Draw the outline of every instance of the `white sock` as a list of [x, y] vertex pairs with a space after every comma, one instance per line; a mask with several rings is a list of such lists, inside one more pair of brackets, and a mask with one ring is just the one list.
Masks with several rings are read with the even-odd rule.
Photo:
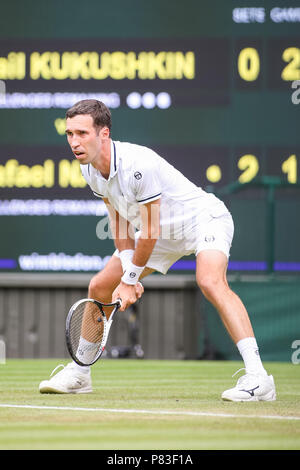
[[[98, 350], [99, 346], [100, 343], [92, 343], [88, 341], [82, 337], [80, 337], [80, 338], [76, 354], [76, 357], [78, 357], [78, 359], [88, 363], [92, 361], [94, 359], [95, 355]], [[78, 364], [74, 362], [76, 366], [76, 368], [82, 372], [89, 372], [90, 368], [89, 366], [81, 366]]]
[[236, 345], [243, 359], [246, 369], [246, 373], [263, 374], [267, 374], [267, 373], [263, 366], [260, 356], [259, 351], [255, 337], [249, 337], [243, 339], [239, 341]]
[[90, 366], [82, 366], [78, 364], [74, 361], [73, 362], [73, 367], [81, 373], [89, 373], [90, 369]]

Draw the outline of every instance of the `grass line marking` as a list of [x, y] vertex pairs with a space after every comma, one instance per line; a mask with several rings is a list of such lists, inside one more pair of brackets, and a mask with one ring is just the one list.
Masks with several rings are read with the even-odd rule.
[[229, 418], [263, 419], [286, 420], [300, 420], [300, 416], [263, 415], [249, 415], [241, 414], [219, 413], [206, 412], [188, 411], [175, 411], [159, 410], [125, 409], [94, 408], [82, 407], [47, 406], [29, 405], [7, 404], [0, 404], [0, 408], [9, 408], [30, 409], [45, 410], [68, 411], [100, 412], [113, 413], [123, 413], [128, 414], [132, 413], [137, 414], [166, 415], [170, 415], [174, 416], [178, 415], [185, 416]]

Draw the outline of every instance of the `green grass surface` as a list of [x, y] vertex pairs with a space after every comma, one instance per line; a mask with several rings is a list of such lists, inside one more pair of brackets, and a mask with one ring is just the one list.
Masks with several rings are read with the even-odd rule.
[[[239, 362], [201, 361], [103, 360], [94, 365], [92, 371], [94, 393], [82, 395], [39, 395], [38, 386], [40, 381], [49, 377], [52, 370], [60, 361], [54, 360], [11, 360], [0, 366], [0, 404], [12, 404], [24, 406], [110, 409], [117, 410], [144, 410], [149, 413], [120, 412], [89, 410], [33, 408], [12, 408], [0, 407], [0, 449], [51, 449], [160, 450], [256, 450], [300, 450], [300, 366], [286, 363], [271, 363], [265, 364], [269, 373], [274, 374], [277, 390], [277, 400], [273, 402], [234, 403], [224, 402], [220, 399], [222, 391], [234, 385], [237, 377], [231, 378], [232, 374], [243, 365]], [[179, 414], [160, 414], [156, 411], [173, 411]], [[195, 416], [183, 414], [192, 411], [204, 414]]]

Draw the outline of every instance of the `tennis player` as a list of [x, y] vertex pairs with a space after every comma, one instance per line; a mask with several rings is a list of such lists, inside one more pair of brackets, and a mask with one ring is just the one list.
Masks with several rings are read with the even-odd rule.
[[[186, 255], [196, 254], [196, 281], [203, 294], [217, 310], [231, 339], [236, 345], [245, 364], [245, 374], [239, 378], [236, 386], [223, 392], [222, 399], [230, 401], [269, 401], [277, 399], [273, 377], [267, 373], [262, 363], [255, 337], [247, 311], [241, 300], [230, 288], [226, 279], [226, 274], [230, 249], [234, 232], [234, 224], [230, 213], [222, 201], [198, 187], [155, 152], [146, 147], [112, 140], [111, 135], [111, 113], [103, 103], [96, 100], [82, 100], [66, 112], [66, 131], [68, 142], [76, 159], [80, 162], [82, 174], [95, 196], [103, 199], [108, 209], [111, 230], [116, 250], [104, 269], [92, 278], [89, 285], [89, 297], [108, 303], [118, 298], [122, 300], [121, 311], [126, 309], [140, 298], [143, 293], [143, 287], [139, 280], [155, 271], [165, 274], [177, 260]], [[87, 393], [92, 391], [90, 367], [82, 367], [72, 362], [59, 372], [40, 384], [40, 393]], [[84, 355], [84, 343], [81, 347]]]

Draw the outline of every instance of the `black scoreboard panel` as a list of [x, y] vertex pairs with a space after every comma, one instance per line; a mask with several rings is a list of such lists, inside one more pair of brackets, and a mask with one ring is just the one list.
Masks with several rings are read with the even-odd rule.
[[[149, 2], [132, 1], [129, 10], [121, 0], [112, 1], [103, 9], [100, 2], [92, 0], [83, 5], [76, 0], [44, 3], [33, 0], [22, 2], [13, 0], [1, 7], [2, 24], [0, 34], [0, 221], [1, 231], [0, 270], [9, 272], [58, 271], [68, 272], [97, 271], [106, 263], [114, 248], [108, 232], [102, 232], [107, 220], [103, 203], [94, 198], [81, 176], [77, 161], [73, 159], [65, 138], [65, 110], [78, 100], [91, 97], [104, 101], [111, 108], [113, 120], [112, 136], [114, 140], [128, 141], [151, 147], [201, 187], [217, 192], [236, 181], [247, 185], [247, 190], [223, 198], [233, 213], [236, 227], [229, 268], [233, 270], [266, 270], [269, 234], [267, 225], [269, 210], [267, 190], [248, 186], [259, 178], [276, 177], [291, 186], [276, 190], [274, 270], [300, 271], [300, 251], [297, 235], [300, 229], [300, 167], [300, 1], [263, 1], [256, 4], [226, 0], [171, 2], [156, 0]], [[186, 259], [174, 266], [171, 272], [188, 271], [194, 267], [194, 260]]]

